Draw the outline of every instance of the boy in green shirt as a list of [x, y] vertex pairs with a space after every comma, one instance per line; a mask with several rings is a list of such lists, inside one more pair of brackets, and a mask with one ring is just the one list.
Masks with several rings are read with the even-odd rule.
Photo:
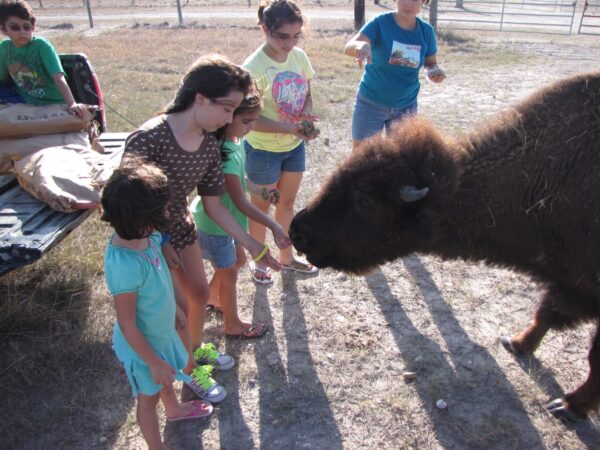
[[12, 78], [19, 93], [26, 103], [36, 105], [44, 105], [66, 103], [68, 110], [82, 118], [86, 111], [85, 106], [76, 102], [66, 81], [63, 69], [56, 51], [49, 41], [41, 37], [33, 36], [36, 20], [32, 9], [29, 4], [22, 0], [1, 0], [0, 5], [0, 31], [8, 37], [0, 43], [0, 83], [7, 81]]

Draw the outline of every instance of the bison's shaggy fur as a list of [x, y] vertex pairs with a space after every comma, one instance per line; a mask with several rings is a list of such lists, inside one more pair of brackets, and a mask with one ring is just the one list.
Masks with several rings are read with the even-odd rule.
[[[516, 353], [527, 354], [535, 350], [548, 330], [572, 327], [586, 320], [600, 321], [600, 72], [564, 80], [538, 91], [523, 102], [498, 115], [486, 125], [456, 139], [444, 136], [422, 119], [406, 120], [388, 138], [378, 137], [367, 142], [338, 168], [308, 207], [294, 218], [289, 232], [294, 244], [314, 264], [357, 273], [413, 252], [436, 254], [442, 257], [481, 260], [526, 272], [542, 282], [545, 289], [532, 325], [523, 332], [504, 340], [505, 346]], [[551, 404], [553, 412], [567, 416], [583, 416], [600, 405], [600, 333], [597, 329], [589, 356], [590, 373], [586, 382], [576, 390]]]

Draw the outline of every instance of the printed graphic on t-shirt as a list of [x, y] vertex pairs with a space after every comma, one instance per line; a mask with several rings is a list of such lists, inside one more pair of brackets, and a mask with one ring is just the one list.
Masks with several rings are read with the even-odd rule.
[[272, 85], [272, 97], [274, 102], [277, 106], [280, 116], [284, 121], [293, 122], [297, 117], [304, 107], [304, 102], [308, 91], [306, 78], [299, 74], [291, 71], [284, 71], [277, 74], [274, 79]]
[[36, 98], [44, 98], [46, 95], [46, 80], [34, 70], [21, 63], [13, 63], [8, 66], [9, 71], [16, 85], [30, 96]]
[[404, 66], [414, 68], [418, 68], [420, 64], [421, 45], [411, 45], [402, 43], [397, 41], [393, 41], [392, 50], [389, 62], [391, 64]]

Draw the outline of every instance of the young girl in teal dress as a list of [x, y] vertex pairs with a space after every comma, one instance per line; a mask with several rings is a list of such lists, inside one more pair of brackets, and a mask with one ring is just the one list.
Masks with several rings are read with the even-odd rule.
[[143, 435], [150, 449], [165, 449], [161, 438], [156, 407], [159, 399], [163, 402], [168, 421], [205, 418], [212, 414], [212, 405], [201, 400], [179, 403], [172, 384], [175, 380], [190, 381], [190, 377], [182, 372], [188, 361], [188, 353], [177, 332], [176, 326], [185, 326], [185, 317], [176, 306], [170, 273], [161, 251], [161, 234], [156, 230], [163, 230], [166, 224], [166, 207], [170, 197], [170, 189], [165, 174], [157, 167], [134, 157], [127, 157], [119, 169], [114, 172], [103, 191], [101, 202], [103, 210], [102, 220], [109, 222], [116, 229], [107, 246], [105, 256], [105, 275], [108, 288], [114, 298], [117, 320], [114, 327], [113, 340], [114, 351], [124, 367], [134, 394], [137, 398], [137, 419]]

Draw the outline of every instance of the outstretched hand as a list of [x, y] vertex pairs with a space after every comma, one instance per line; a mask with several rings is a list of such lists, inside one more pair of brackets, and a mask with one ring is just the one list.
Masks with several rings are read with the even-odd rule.
[[371, 47], [368, 42], [363, 42], [363, 45], [359, 48], [356, 49], [355, 60], [357, 61], [359, 68], [363, 68], [363, 66], [372, 62], [372, 58]]
[[277, 271], [281, 270], [281, 265], [270, 253], [269, 249], [264, 246], [257, 241], [255, 241], [249, 246], [248, 250], [253, 260], [258, 263], [258, 262], [265, 266], [267, 266]]
[[279, 249], [283, 249], [289, 247], [292, 243], [290, 239], [284, 232], [280, 225], [272, 229], [272, 231], [275, 243]]
[[446, 77], [446, 76], [443, 70], [436, 65], [427, 69], [427, 71], [426, 75], [429, 80], [435, 83], [441, 83]]

